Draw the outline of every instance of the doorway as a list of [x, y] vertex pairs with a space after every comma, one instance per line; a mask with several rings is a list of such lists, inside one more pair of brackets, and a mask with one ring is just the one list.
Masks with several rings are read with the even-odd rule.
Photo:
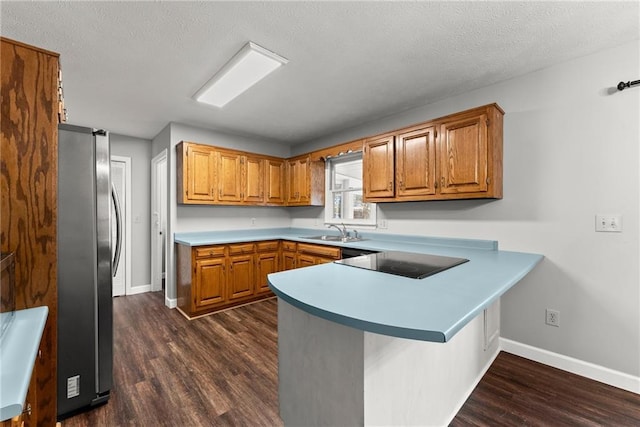
[[151, 291], [165, 291], [165, 280], [167, 249], [167, 158], [167, 150], [165, 149], [152, 159], [151, 175], [151, 267]]
[[[111, 176], [112, 188], [115, 192], [115, 199], [117, 199], [119, 207], [120, 227], [120, 240], [121, 240], [119, 261], [112, 282], [112, 296], [117, 296], [126, 295], [130, 289], [131, 285], [131, 273], [130, 269], [131, 261], [131, 238], [130, 234], [131, 222], [130, 218], [131, 188], [131, 157], [111, 156]], [[112, 203], [112, 245], [115, 249], [117, 238], [117, 228], [115, 222], [118, 219], [115, 211], [115, 203]]]

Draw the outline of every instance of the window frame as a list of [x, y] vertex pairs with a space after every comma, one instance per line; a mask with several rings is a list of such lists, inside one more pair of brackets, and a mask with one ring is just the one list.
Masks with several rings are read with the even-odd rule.
[[370, 214], [370, 218], [366, 219], [339, 219], [333, 218], [333, 211], [334, 195], [337, 193], [344, 193], [360, 191], [363, 195], [363, 187], [358, 189], [349, 189], [337, 190], [333, 188], [334, 174], [335, 165], [359, 159], [362, 163], [363, 156], [363, 152], [360, 151], [329, 158], [325, 160], [325, 198], [324, 221], [325, 225], [334, 224], [344, 224], [348, 226], [356, 226], [362, 228], [375, 228], [377, 223], [377, 203], [367, 202], [371, 207]]

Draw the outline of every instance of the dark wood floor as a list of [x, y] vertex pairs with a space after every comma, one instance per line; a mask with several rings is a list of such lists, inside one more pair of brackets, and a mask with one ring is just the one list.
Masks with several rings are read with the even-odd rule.
[[[108, 404], [65, 420], [64, 427], [91, 426], [282, 426], [278, 415], [277, 384], [277, 304], [274, 299], [242, 307], [189, 322], [175, 310], [165, 309], [160, 293], [148, 293], [139, 295], [115, 298], [114, 303], [114, 388]], [[464, 426], [640, 426], [640, 396], [502, 352], [451, 424], [455, 427]]]

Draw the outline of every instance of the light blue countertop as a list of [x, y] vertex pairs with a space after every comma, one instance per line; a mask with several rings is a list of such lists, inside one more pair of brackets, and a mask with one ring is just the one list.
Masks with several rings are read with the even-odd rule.
[[16, 311], [14, 319], [4, 334], [0, 343], [0, 421], [8, 420], [22, 413], [34, 365], [48, 314], [48, 306], [39, 307]]
[[302, 237], [323, 234], [332, 234], [330, 230], [283, 228], [200, 233], [183, 233], [175, 235], [175, 242], [192, 246], [278, 239], [379, 251], [392, 250], [467, 258], [469, 262], [423, 279], [414, 279], [332, 263], [275, 273], [268, 276], [270, 287], [276, 295], [296, 307], [319, 317], [365, 331], [405, 338], [438, 342], [447, 342], [463, 327], [525, 276], [543, 259], [542, 255], [498, 250], [497, 241], [424, 237], [373, 233], [362, 233], [367, 240], [345, 243], [320, 241]]

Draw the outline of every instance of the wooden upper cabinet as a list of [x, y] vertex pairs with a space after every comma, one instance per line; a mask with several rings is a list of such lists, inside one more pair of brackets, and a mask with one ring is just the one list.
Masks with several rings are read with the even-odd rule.
[[176, 146], [177, 160], [177, 174], [178, 188], [177, 195], [179, 203], [209, 203], [216, 200], [215, 188], [216, 184], [215, 170], [216, 168], [216, 154], [212, 147], [184, 142], [182, 142]]
[[363, 195], [366, 201], [375, 201], [379, 199], [393, 198], [395, 194], [394, 185], [394, 176], [395, 172], [394, 161], [394, 135], [385, 135], [365, 140], [364, 144], [363, 161]]
[[311, 161], [310, 155], [301, 156], [288, 160], [183, 141], [176, 146], [177, 168], [178, 203], [187, 204], [254, 205], [307, 205], [322, 206], [324, 202], [324, 161]]
[[264, 167], [265, 161], [263, 158], [255, 156], [244, 156], [244, 160], [242, 163], [242, 176], [243, 180], [242, 187], [242, 199], [244, 202], [248, 202], [256, 204], [261, 204], [265, 201], [264, 194]]
[[[490, 195], [487, 197], [501, 197], [502, 177], [501, 170], [502, 146], [497, 147], [494, 140], [490, 142], [489, 128], [491, 121], [487, 112], [479, 112], [479, 113], [462, 117], [445, 122], [440, 125], [440, 173], [441, 177], [440, 188], [441, 194], [456, 196], [460, 195], [467, 196], [473, 194]], [[494, 117], [494, 121], [502, 120], [501, 114], [499, 119]]]
[[[502, 168], [503, 112], [497, 104], [491, 104], [448, 116], [366, 140], [363, 159], [364, 175], [364, 197], [366, 201], [385, 202], [487, 198], [502, 198]], [[389, 149], [395, 143], [395, 151]], [[395, 166], [395, 175], [391, 172]]]
[[435, 126], [427, 126], [400, 133], [396, 138], [396, 198], [407, 199], [436, 194], [436, 159]]
[[324, 205], [324, 162], [320, 161], [311, 161], [310, 155], [306, 155], [289, 159], [288, 158], [286, 166], [286, 180], [287, 184], [286, 201], [286, 205], [294, 206], [297, 205], [307, 205], [320, 206]]
[[266, 203], [270, 204], [281, 205], [285, 203], [285, 164], [284, 160], [267, 158], [265, 161], [265, 179], [264, 181], [266, 185]]
[[217, 177], [218, 201], [223, 202], [238, 202], [242, 201], [243, 192], [242, 191], [242, 168], [243, 156], [239, 153], [231, 151], [218, 151]]
[[291, 205], [299, 203], [302, 204], [305, 197], [305, 190], [308, 185], [308, 177], [306, 167], [308, 160], [307, 158], [295, 158], [287, 160], [287, 192], [286, 203]]

